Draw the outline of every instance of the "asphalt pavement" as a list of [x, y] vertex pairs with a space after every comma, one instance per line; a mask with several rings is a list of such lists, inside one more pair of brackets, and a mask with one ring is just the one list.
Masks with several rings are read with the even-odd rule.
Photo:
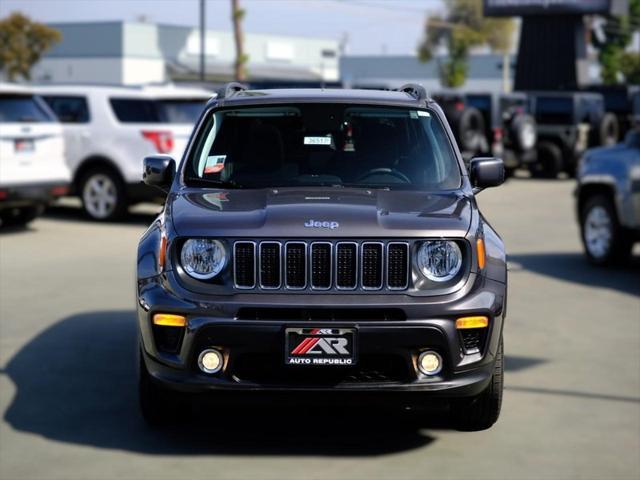
[[424, 420], [380, 410], [267, 409], [260, 405], [244, 409], [205, 408], [202, 420], [159, 432], [148, 429], [137, 414], [135, 369], [134, 270], [137, 241], [159, 207], [143, 206], [124, 223], [101, 225], [85, 221], [74, 206], [56, 207], [25, 230], [10, 230], [0, 234], [0, 479], [206, 478], [211, 479], [424, 479], [428, 478], [503, 479], [640, 479], [640, 260], [637, 249], [633, 262], [623, 268], [603, 269], [590, 266], [583, 257], [573, 210], [572, 180], [539, 181], [521, 178], [480, 194], [477, 198], [486, 217], [504, 238], [509, 254], [509, 304], [505, 334], [506, 386], [502, 416], [492, 429], [474, 434], [453, 431], [438, 414]]

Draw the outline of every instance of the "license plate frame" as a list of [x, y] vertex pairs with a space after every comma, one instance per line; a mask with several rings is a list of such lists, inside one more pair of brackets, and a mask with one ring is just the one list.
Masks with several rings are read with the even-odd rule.
[[293, 327], [285, 329], [285, 359], [285, 365], [292, 366], [339, 367], [350, 367], [356, 365], [358, 360], [357, 343], [357, 329], [352, 327]]

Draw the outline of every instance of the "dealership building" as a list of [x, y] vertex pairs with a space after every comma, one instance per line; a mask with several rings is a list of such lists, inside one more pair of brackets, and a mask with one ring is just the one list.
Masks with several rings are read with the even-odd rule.
[[[36, 82], [75, 83], [133, 84], [191, 81], [199, 80], [200, 44], [200, 31], [196, 28], [181, 26], [134, 22], [115, 21], [107, 22], [53, 23], [49, 25], [62, 33], [62, 41], [45, 54], [32, 71], [32, 79]], [[250, 80], [260, 82], [335, 82], [339, 80], [339, 40], [246, 33], [245, 38], [245, 52], [248, 56], [247, 71]], [[206, 80], [210, 82], [224, 82], [232, 79], [235, 50], [232, 32], [206, 30], [204, 41]]]

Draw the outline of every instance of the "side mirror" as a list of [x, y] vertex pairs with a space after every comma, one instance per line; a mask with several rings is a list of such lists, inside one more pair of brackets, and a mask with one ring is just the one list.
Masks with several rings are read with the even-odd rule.
[[174, 159], [167, 155], [153, 155], [144, 158], [143, 163], [143, 182], [148, 185], [157, 187], [164, 190], [168, 189], [173, 181], [176, 168]]
[[505, 171], [502, 159], [490, 157], [479, 157], [471, 160], [470, 165], [470, 176], [471, 182], [474, 188], [474, 193], [478, 193], [485, 188], [497, 186], [501, 185], [505, 179]]

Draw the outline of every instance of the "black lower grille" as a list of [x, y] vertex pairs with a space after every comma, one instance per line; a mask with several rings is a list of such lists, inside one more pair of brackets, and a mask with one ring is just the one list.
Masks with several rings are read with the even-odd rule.
[[285, 262], [286, 272], [285, 283], [287, 288], [304, 288], [306, 285], [306, 246], [304, 243], [294, 242], [285, 244]]
[[331, 287], [331, 255], [332, 245], [328, 243], [313, 243], [311, 246], [311, 284], [312, 288], [327, 289]]
[[236, 242], [234, 248], [234, 268], [235, 286], [242, 288], [253, 288], [255, 285], [255, 244], [251, 242]]
[[395, 355], [361, 355], [358, 365], [351, 367], [328, 367], [324, 368], [293, 366], [285, 366], [281, 355], [267, 354], [243, 354], [232, 360], [229, 368], [231, 375], [239, 381], [256, 383], [261, 385], [310, 387], [319, 386], [333, 386], [343, 384], [389, 383], [403, 383], [410, 381], [411, 371], [402, 357]]
[[353, 289], [357, 287], [357, 244], [353, 243], [340, 243], [337, 245], [336, 260], [336, 287], [343, 289]]
[[278, 321], [314, 321], [318, 322], [325, 321], [402, 321], [406, 320], [406, 315], [402, 309], [386, 308], [274, 308], [267, 307], [263, 308], [245, 307], [238, 310], [236, 317], [239, 320]]
[[476, 329], [472, 329], [460, 330], [461, 334], [464, 352], [467, 354], [471, 354], [480, 352], [484, 344], [485, 339], [486, 335], [486, 328], [480, 328]]
[[260, 245], [260, 283], [262, 288], [279, 288], [281, 283], [280, 252], [280, 244], [275, 242], [262, 242]]
[[156, 348], [161, 351], [171, 353], [177, 353], [180, 349], [184, 333], [184, 327], [162, 326], [153, 325], [153, 332]]
[[389, 287], [393, 289], [403, 289], [407, 288], [408, 278], [408, 244], [404, 243], [391, 243], [388, 245], [387, 264], [387, 282]]
[[362, 287], [369, 289], [380, 289], [382, 286], [382, 277], [383, 245], [380, 243], [364, 243], [362, 247]]

